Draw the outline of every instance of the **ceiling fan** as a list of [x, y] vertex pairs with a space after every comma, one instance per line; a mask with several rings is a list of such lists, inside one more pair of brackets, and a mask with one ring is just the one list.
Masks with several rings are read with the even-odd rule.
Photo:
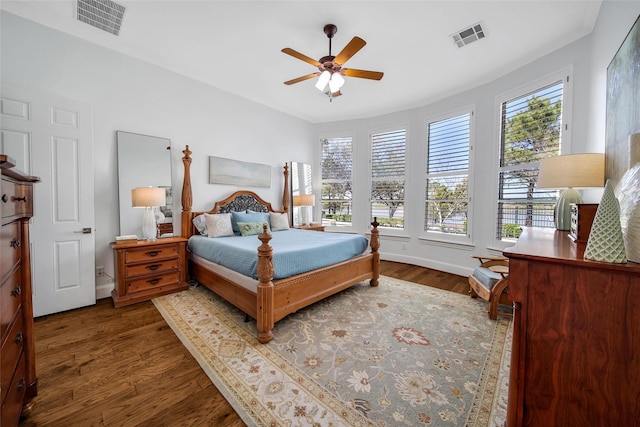
[[290, 48], [283, 48], [282, 52], [308, 63], [317, 67], [319, 71], [284, 82], [287, 86], [316, 77], [319, 77], [315, 86], [322, 92], [327, 94], [331, 98], [341, 95], [340, 89], [344, 83], [343, 76], [361, 78], [375, 80], [380, 80], [383, 76], [383, 72], [346, 68], [342, 68], [345, 62], [349, 59], [365, 46], [366, 42], [362, 39], [356, 36], [347, 44], [337, 56], [333, 56], [331, 52], [331, 42], [333, 37], [337, 32], [337, 27], [331, 23], [324, 26], [324, 32], [329, 39], [329, 55], [323, 57], [318, 60], [313, 59]]

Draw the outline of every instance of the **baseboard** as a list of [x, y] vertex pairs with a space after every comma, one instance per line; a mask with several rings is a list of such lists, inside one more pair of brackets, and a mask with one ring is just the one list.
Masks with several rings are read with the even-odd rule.
[[465, 277], [469, 276], [473, 272], [472, 268], [462, 266], [454, 264], [424, 259], [422, 258], [404, 255], [393, 254], [381, 252], [381, 259], [388, 261], [399, 262], [423, 267], [458, 275]]
[[102, 276], [97, 276], [95, 281], [96, 285], [96, 299], [100, 299], [107, 298], [111, 297], [111, 293], [115, 286], [113, 278], [112, 278], [106, 274]]

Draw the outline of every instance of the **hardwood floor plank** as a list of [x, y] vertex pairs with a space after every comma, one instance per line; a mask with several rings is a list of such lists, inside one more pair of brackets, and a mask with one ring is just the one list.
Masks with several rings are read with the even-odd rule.
[[[204, 373], [196, 361], [178, 339], [151, 302], [144, 302], [114, 310], [111, 299], [102, 299], [92, 306], [35, 319], [36, 369], [38, 380], [38, 394], [34, 411], [21, 425], [25, 427], [38, 426], [219, 426], [242, 427], [244, 423]], [[468, 290], [467, 278], [406, 264], [382, 261], [381, 274], [412, 282], [466, 294]]]

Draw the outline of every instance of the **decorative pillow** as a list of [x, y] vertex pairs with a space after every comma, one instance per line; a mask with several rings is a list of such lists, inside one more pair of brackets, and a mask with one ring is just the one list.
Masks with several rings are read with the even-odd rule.
[[232, 227], [231, 220], [231, 216], [228, 212], [224, 214], [204, 214], [206, 219], [207, 235], [209, 237], [220, 237], [233, 236], [234, 234]]
[[281, 213], [269, 212], [269, 216], [271, 228], [272, 231], [286, 230], [290, 228], [289, 225], [289, 219], [287, 213]]
[[264, 222], [238, 222], [237, 224], [239, 229], [242, 236], [258, 235], [263, 233], [263, 227], [266, 223], [267, 227], [267, 232], [270, 233], [271, 231], [267, 222], [263, 221]]
[[269, 222], [269, 217], [268, 213], [252, 212], [254, 213], [236, 212], [231, 212], [232, 218], [232, 224], [233, 230], [235, 234], [239, 235], [241, 234], [237, 224], [239, 222]]
[[206, 219], [204, 214], [200, 214], [193, 219], [192, 222], [198, 231], [201, 235], [207, 235]]

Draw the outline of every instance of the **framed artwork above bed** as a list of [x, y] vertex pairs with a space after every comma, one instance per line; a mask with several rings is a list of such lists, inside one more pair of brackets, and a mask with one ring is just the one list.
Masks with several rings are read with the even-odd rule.
[[241, 187], [262, 187], [271, 188], [271, 167], [266, 165], [235, 160], [210, 156], [209, 159], [209, 184], [218, 184], [235, 185]]

